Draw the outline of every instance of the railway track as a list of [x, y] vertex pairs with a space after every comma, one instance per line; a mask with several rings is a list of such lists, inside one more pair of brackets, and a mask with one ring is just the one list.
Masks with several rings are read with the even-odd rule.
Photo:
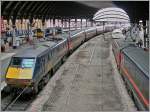
[[2, 95], [1, 102], [1, 110], [4, 111], [25, 111], [29, 106], [35, 98], [34, 96], [30, 97], [28, 97], [30, 96], [26, 94], [22, 94], [26, 91], [27, 88], [28, 87], [24, 88], [22, 91], [17, 91], [20, 93], [16, 94], [16, 93], [6, 95]]

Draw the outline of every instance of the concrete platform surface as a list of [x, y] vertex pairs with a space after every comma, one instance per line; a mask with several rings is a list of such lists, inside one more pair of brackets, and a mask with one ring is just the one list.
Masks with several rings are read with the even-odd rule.
[[126, 91], [121, 78], [117, 71], [114, 63], [115, 63], [113, 55], [111, 51], [111, 33], [105, 34], [105, 40], [102, 35], [98, 36], [92, 39], [84, 44], [72, 54], [69, 58], [60, 68], [50, 80], [44, 89], [39, 94], [36, 99], [28, 109], [27, 111], [34, 112], [40, 111], [61, 112], [88, 112], [111, 111], [134, 111], [136, 110], [132, 101], [129, 97]]

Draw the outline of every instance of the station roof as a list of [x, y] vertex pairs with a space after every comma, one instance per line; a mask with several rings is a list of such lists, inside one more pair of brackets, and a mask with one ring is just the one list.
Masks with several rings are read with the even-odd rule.
[[113, 7], [117, 7], [121, 8], [126, 11], [129, 16], [131, 20], [131, 21], [135, 21], [140, 20], [140, 19], [145, 20], [149, 18], [149, 2], [147, 1], [112, 1], [114, 2], [108, 1], [1, 1], [1, 15], [5, 17], [3, 18], [40, 18], [85, 18], [92, 19], [94, 14], [100, 9], [102, 8]]

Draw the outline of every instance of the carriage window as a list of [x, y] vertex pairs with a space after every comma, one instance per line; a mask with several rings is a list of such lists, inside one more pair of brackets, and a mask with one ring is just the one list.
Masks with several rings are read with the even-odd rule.
[[23, 59], [22, 62], [22, 67], [25, 68], [32, 68], [34, 64], [35, 60], [36, 59]]

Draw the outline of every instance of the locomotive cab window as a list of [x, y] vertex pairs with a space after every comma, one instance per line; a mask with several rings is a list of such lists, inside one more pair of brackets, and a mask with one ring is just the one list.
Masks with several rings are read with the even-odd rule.
[[21, 66], [21, 58], [17, 57], [13, 57], [15, 58], [12, 58], [11, 65], [14, 66]]
[[24, 58], [14, 57], [13, 59], [12, 57], [11, 66], [14, 66], [24, 68], [32, 68], [34, 65], [35, 59], [31, 58]]
[[32, 68], [34, 64], [34, 62], [36, 60], [32, 59], [22, 59], [22, 67], [25, 68]]

